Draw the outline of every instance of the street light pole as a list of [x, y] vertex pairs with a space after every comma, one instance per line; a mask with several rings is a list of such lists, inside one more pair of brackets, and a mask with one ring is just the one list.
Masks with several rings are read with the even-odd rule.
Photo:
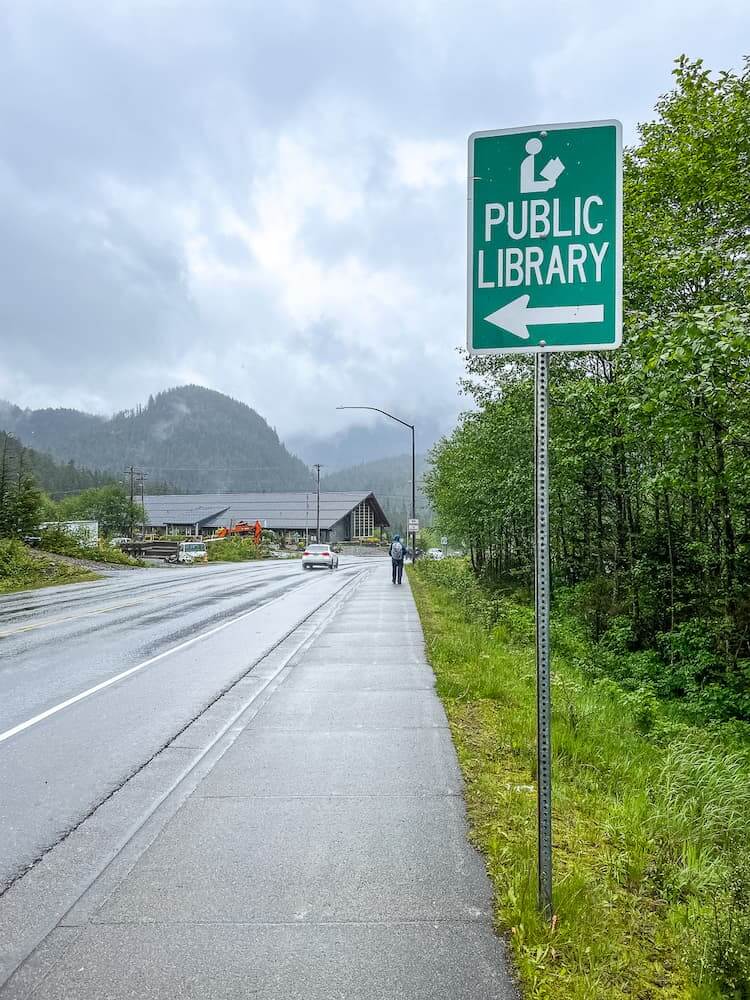
[[[411, 427], [412, 447], [412, 495], [411, 514], [412, 520], [416, 520], [416, 472], [415, 449], [415, 428], [413, 424]], [[416, 532], [412, 532], [412, 554], [413, 564], [416, 564]]]
[[[382, 409], [373, 406], [358, 405], [354, 406], [337, 406], [336, 410], [370, 410], [381, 414], [410, 429], [411, 433], [412, 451], [412, 487], [411, 510], [411, 519], [416, 520], [416, 470], [415, 447], [415, 425], [409, 423]], [[413, 562], [416, 562], [416, 532], [411, 532], [412, 544]]]
[[312, 466], [316, 470], [317, 478], [317, 498], [316, 541], [319, 545], [321, 540], [320, 537], [320, 472], [321, 466], [319, 463]]

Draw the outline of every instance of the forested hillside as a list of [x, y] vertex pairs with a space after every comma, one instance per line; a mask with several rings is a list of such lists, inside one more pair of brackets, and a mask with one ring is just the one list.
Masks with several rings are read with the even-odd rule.
[[75, 462], [59, 463], [48, 455], [31, 448], [24, 447], [16, 438], [4, 431], [0, 431], [0, 451], [15, 470], [22, 466], [24, 470], [32, 475], [36, 483], [43, 491], [52, 495], [68, 494], [105, 485], [114, 481], [111, 474], [97, 472], [77, 465]]
[[[610, 354], [555, 356], [550, 367], [553, 563], [558, 599], [581, 612], [600, 644], [602, 668], [632, 686], [684, 699], [704, 717], [750, 717], [750, 346], [748, 229], [750, 202], [750, 71], [711, 78], [700, 63], [680, 62], [675, 88], [658, 103], [656, 121], [641, 128], [639, 144], [627, 152], [625, 167], [625, 347]], [[486, 578], [513, 578], [530, 585], [532, 549], [532, 369], [529, 361], [476, 358], [468, 360], [465, 387], [478, 407], [435, 449], [426, 491], [446, 532], [466, 540], [476, 572]]]
[[182, 386], [151, 397], [146, 405], [105, 418], [65, 409], [22, 410], [9, 404], [0, 409], [0, 426], [28, 445], [51, 454], [58, 460], [76, 462], [120, 476], [130, 464], [145, 471], [151, 481], [165, 480], [186, 491], [302, 489], [311, 487], [310, 472], [301, 461], [289, 453], [267, 422], [248, 406], [217, 392], [197, 386]]
[[[384, 510], [393, 530], [405, 533], [411, 509], [411, 453], [368, 462], [334, 472], [321, 477], [321, 489], [333, 491], [342, 490], [369, 490], [375, 493]], [[417, 496], [417, 515], [427, 524], [431, 518], [431, 510], [422, 490], [422, 481], [427, 465], [425, 456], [417, 455], [416, 462]]]

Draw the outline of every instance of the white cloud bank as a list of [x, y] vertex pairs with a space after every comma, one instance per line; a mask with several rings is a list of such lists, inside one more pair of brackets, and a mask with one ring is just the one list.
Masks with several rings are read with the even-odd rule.
[[322, 0], [178, 2], [6, 0], [0, 12], [0, 334], [3, 350], [0, 395], [25, 405], [75, 405], [107, 412], [130, 405], [165, 386], [195, 380], [253, 404], [283, 434], [339, 429], [344, 418], [333, 409], [338, 402], [368, 402], [449, 425], [461, 405], [455, 390], [464, 320], [465, 138], [472, 130], [544, 121], [621, 117], [632, 140], [635, 122], [649, 117], [656, 97], [669, 87], [672, 60], [683, 51], [718, 69], [739, 65], [750, 22], [745, 3], [721, 0], [711, 8], [678, 0], [608, 4], [572, 0], [523, 7], [507, 2], [327, 3]]

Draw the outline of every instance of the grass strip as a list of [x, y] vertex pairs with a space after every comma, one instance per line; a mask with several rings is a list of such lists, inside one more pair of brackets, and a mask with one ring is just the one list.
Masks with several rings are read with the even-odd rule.
[[645, 706], [610, 680], [590, 680], [578, 666], [592, 651], [571, 623], [557, 621], [553, 635], [553, 724], [554, 922], [548, 925], [536, 910], [535, 660], [532, 610], [510, 596], [486, 594], [460, 559], [419, 564], [410, 576], [440, 694], [447, 713], [464, 778], [472, 841], [483, 854], [495, 891], [496, 925], [510, 940], [525, 997], [543, 1000], [618, 1000], [622, 998], [738, 998], [750, 997], [750, 868], [743, 856], [750, 841], [750, 756], [746, 739], [727, 726], [702, 731], [683, 722], [666, 708]]

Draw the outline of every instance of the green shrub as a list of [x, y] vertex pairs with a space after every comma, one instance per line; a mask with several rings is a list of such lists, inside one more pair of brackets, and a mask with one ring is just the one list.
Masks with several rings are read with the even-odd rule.
[[97, 579], [96, 575], [77, 566], [60, 563], [38, 554], [32, 554], [20, 541], [12, 539], [0, 539], [0, 592], [7, 593], [20, 590]]
[[269, 546], [262, 541], [257, 546], [252, 538], [233, 537], [207, 543], [208, 561], [228, 561], [232, 562], [251, 561], [269, 558], [270, 553]]
[[[729, 641], [729, 623], [723, 618], [698, 618], [677, 624], [672, 631], [657, 634], [655, 648], [642, 648], [631, 619], [623, 614], [609, 619], [597, 642], [589, 645], [589, 653], [580, 665], [591, 678], [612, 677], [624, 688], [635, 693], [643, 688], [659, 698], [679, 701], [695, 722], [727, 721], [733, 719], [750, 721], [750, 660], [740, 658], [728, 669], [726, 656], [721, 653]], [[590, 637], [596, 639], [587, 608], [579, 603], [587, 588], [578, 586], [557, 592], [555, 615], [557, 622], [578, 620], [584, 625]]]
[[640, 733], [647, 733], [653, 730], [658, 716], [658, 702], [655, 694], [652, 689], [642, 687], [630, 693], [626, 699], [626, 703], [630, 710], [636, 727]]
[[705, 938], [702, 946], [696, 952], [694, 963], [699, 982], [713, 986], [720, 996], [740, 1000], [750, 1000], [750, 865], [746, 857], [738, 855], [720, 886], [713, 904], [710, 916], [704, 923]]
[[105, 564], [136, 566], [144, 567], [146, 563], [142, 560], [131, 557], [117, 548], [110, 546], [103, 542], [98, 545], [89, 544], [83, 537], [78, 537], [59, 529], [45, 529], [41, 534], [40, 548], [45, 551], [74, 558], [84, 559]]

